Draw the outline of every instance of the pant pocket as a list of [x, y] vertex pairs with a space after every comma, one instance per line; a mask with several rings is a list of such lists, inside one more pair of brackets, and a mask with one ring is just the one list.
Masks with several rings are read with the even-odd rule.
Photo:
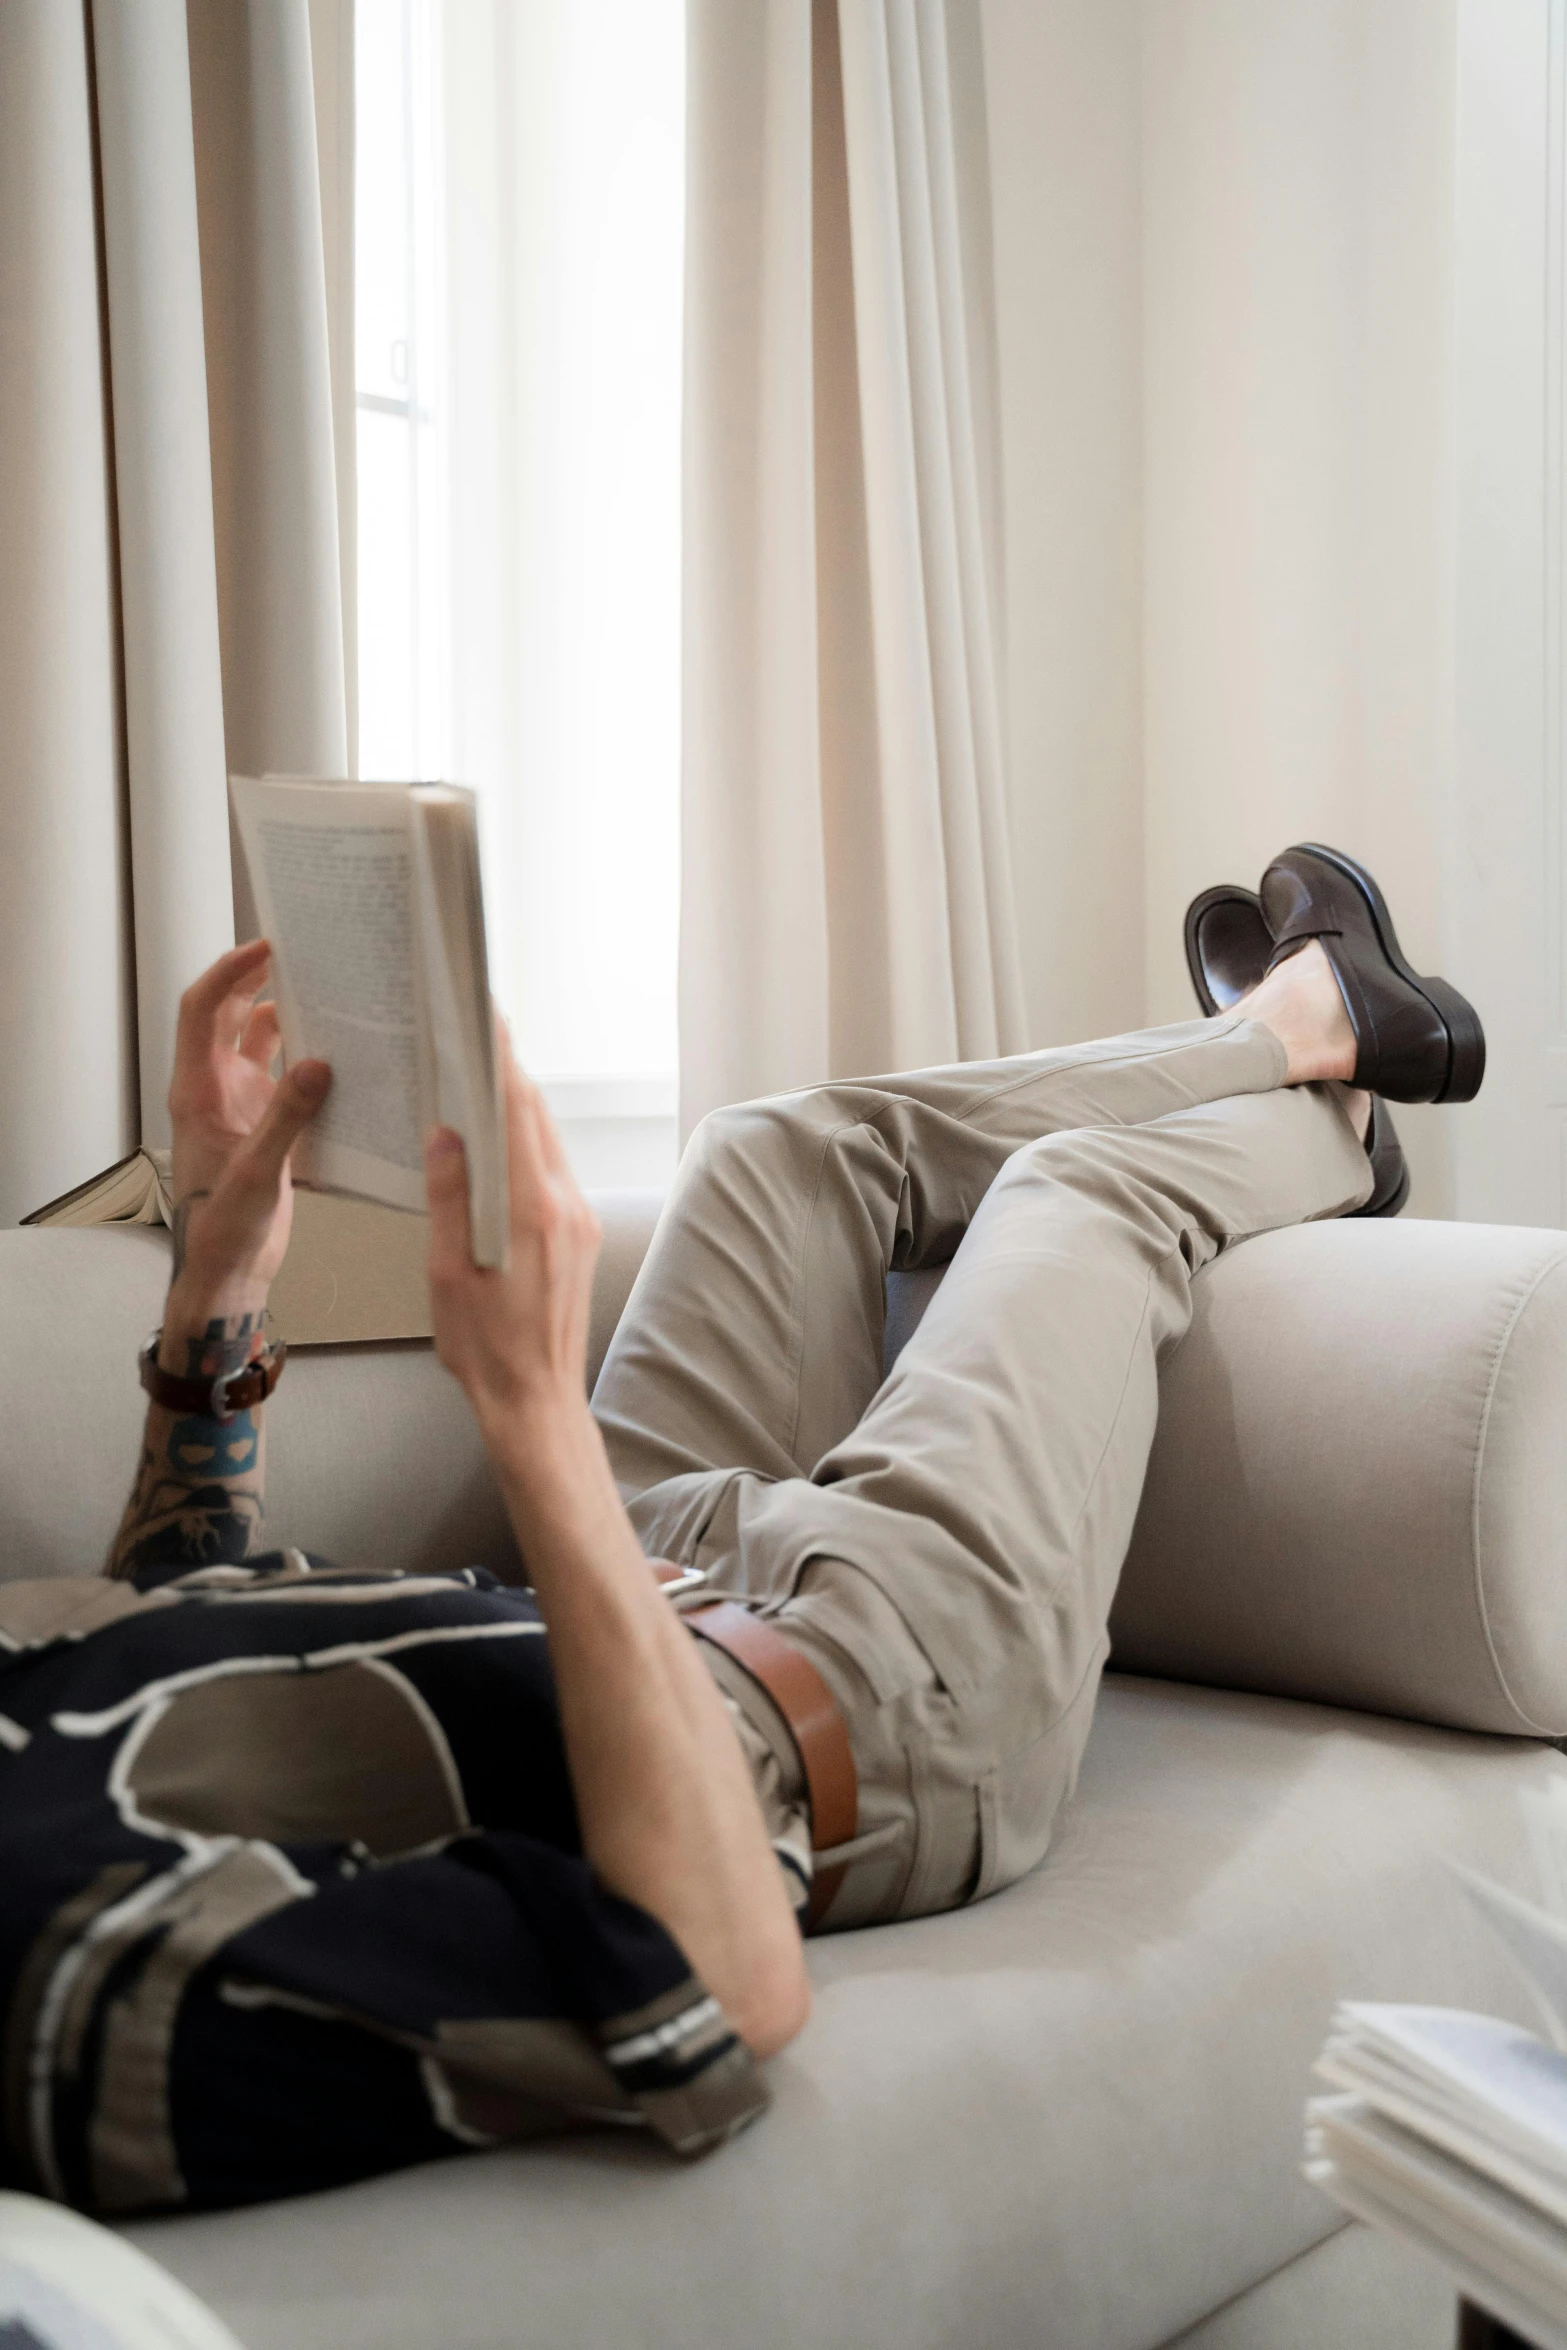
[[1043, 1859], [1061, 1809], [1074, 1791], [1109, 1644], [1102, 1636], [1087, 1672], [1066, 1711], [1039, 1737], [986, 1772], [978, 1783], [979, 1863], [970, 1899], [976, 1901], [1016, 1881]]

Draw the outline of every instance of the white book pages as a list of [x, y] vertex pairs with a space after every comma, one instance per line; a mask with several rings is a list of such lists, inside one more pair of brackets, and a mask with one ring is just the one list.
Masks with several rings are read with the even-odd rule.
[[1494, 2018], [1450, 2009], [1353, 2002], [1340, 2006], [1322, 2063], [1354, 2077], [1352, 2085], [1377, 2102], [1384, 2090], [1533, 2164], [1567, 2195], [1567, 2057], [1519, 2026]]
[[1308, 2108], [1308, 2153], [1315, 2150], [1432, 2229], [1483, 2274], [1524, 2298], [1532, 2310], [1567, 2331], [1567, 2231], [1517, 2202], [1506, 2191], [1352, 2098], [1315, 2101]]
[[272, 977], [287, 1059], [321, 1058], [332, 1064], [333, 1084], [325, 1102], [296, 1147], [293, 1167], [302, 1184], [415, 1212], [425, 1207], [424, 1136], [438, 1120], [460, 1133], [467, 1148], [473, 1253], [480, 1265], [504, 1264], [509, 1223], [505, 1137], [488, 982], [476, 805], [471, 793], [453, 786], [369, 785], [307, 779], [234, 777], [230, 785], [259, 918], [275, 949]]
[[413, 834], [423, 977], [433, 1056], [436, 1118], [463, 1136], [468, 1155], [472, 1253], [478, 1266], [501, 1267], [507, 1262], [509, 1205], [504, 1115], [489, 987], [477, 829], [472, 795], [438, 786], [416, 788]]
[[295, 1149], [294, 1166], [299, 1179], [416, 1211], [424, 1206], [423, 1139], [431, 1093], [422, 1015], [410, 796], [406, 788], [235, 778], [234, 798], [259, 918], [275, 949], [272, 979], [288, 1062], [317, 1056], [332, 1063], [332, 1092]]
[[1338, 2091], [1347, 2091], [1388, 2118], [1488, 2176], [1563, 2227], [1567, 2227], [1567, 2183], [1560, 2171], [1535, 2159], [1537, 2141], [1496, 2125], [1492, 2115], [1481, 2118], [1474, 2097], [1443, 2097], [1423, 2083], [1400, 2076], [1396, 2067], [1379, 2064], [1368, 2052], [1332, 2042], [1315, 2069], [1318, 2077]]
[[1327, 2126], [1315, 2105], [1311, 2107], [1304, 2174], [1354, 2217], [1404, 2239], [1435, 2260], [1463, 2293], [1543, 2350], [1567, 2350], [1567, 2317], [1557, 2315], [1558, 2303], [1547, 2306], [1505, 2255], [1500, 2259], [1485, 2229], [1453, 2222], [1432, 2205], [1416, 2164], [1400, 2171], [1364, 2162], [1345, 2129]]

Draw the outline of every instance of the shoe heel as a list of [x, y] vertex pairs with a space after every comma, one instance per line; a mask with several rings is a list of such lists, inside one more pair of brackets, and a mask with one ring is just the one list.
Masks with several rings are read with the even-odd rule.
[[1446, 1085], [1434, 1099], [1441, 1103], [1467, 1103], [1475, 1098], [1483, 1080], [1486, 1063], [1486, 1045], [1483, 1027], [1472, 1005], [1454, 988], [1440, 979], [1425, 976], [1418, 983], [1444, 1021], [1452, 1044]]

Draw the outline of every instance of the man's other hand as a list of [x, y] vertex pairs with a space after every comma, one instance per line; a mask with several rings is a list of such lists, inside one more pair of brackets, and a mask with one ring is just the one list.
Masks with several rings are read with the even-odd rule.
[[173, 1128], [173, 1185], [175, 1204], [175, 1294], [194, 1320], [259, 1310], [288, 1245], [292, 1207], [289, 1155], [297, 1137], [326, 1097], [332, 1074], [324, 1061], [301, 1061], [276, 1082], [270, 1073], [281, 1039], [275, 1006], [256, 1001], [270, 965], [270, 945], [262, 939], [236, 948], [215, 962], [181, 997], [169, 1107]]
[[461, 1138], [448, 1128], [433, 1128], [426, 1140], [426, 1173], [431, 1222], [429, 1269], [435, 1342], [439, 1358], [462, 1384], [491, 1448], [539, 1431], [541, 1423], [585, 1419], [585, 1368], [593, 1276], [601, 1237], [599, 1224], [573, 1179], [552, 1119], [537, 1089], [518, 1069], [503, 1022], [497, 1021], [497, 1043], [504, 1084], [510, 1203], [508, 1263], [504, 1269], [482, 1269], [473, 1264], [466, 1155]]

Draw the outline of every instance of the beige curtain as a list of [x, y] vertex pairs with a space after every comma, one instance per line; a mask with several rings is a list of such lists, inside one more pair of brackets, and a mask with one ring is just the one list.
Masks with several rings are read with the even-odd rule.
[[1005, 807], [993, 373], [982, 70], [973, 7], [936, 0], [692, 1], [689, 19], [685, 656], [681, 1032], [683, 1124], [719, 1103], [832, 1076], [1020, 1050], [1026, 1042]]
[[0, 10], [0, 1006], [0, 1219], [8, 1221], [167, 1128], [163, 1104], [179, 991], [235, 935], [225, 778], [229, 765], [343, 771], [347, 757], [342, 612], [323, 240], [308, 0], [8, 0]]

